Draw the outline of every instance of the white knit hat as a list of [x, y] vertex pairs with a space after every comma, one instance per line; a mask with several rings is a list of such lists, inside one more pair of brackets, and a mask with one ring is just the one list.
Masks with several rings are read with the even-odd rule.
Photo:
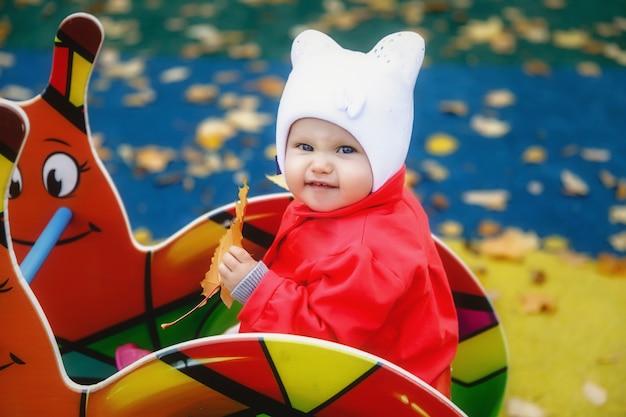
[[280, 102], [277, 116], [276, 137], [277, 162], [280, 170], [284, 172], [284, 166], [287, 137], [292, 124], [300, 118], [316, 118], [331, 122], [349, 131], [359, 142], [367, 154], [373, 173], [373, 192], [379, 188], [403, 167], [408, 151], [412, 133], [414, 111], [413, 104], [414, 87], [424, 56], [424, 42], [421, 36], [413, 32], [400, 32], [389, 35], [380, 40], [370, 52], [364, 53], [344, 49], [328, 36], [316, 30], [306, 30], [298, 35], [292, 44], [291, 59], [293, 68], [286, 83]]

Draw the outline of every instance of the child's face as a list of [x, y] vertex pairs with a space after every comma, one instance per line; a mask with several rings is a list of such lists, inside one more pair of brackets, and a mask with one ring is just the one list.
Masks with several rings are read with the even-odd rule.
[[294, 196], [315, 211], [332, 211], [355, 203], [370, 194], [373, 184], [372, 170], [367, 156], [357, 139], [344, 129], [337, 125], [323, 120], [312, 118], [298, 119], [292, 126], [287, 139], [284, 174], [287, 185]]

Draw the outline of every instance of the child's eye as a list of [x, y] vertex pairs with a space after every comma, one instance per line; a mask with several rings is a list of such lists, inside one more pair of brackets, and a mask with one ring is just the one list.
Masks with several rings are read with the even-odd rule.
[[307, 144], [302, 143], [298, 145], [297, 148], [304, 151], [313, 151], [313, 147], [312, 146]]
[[340, 148], [339, 146], [338, 153], [340, 153], [347, 154], [355, 152], [355, 150], [353, 147], [349, 146], [341, 146]]

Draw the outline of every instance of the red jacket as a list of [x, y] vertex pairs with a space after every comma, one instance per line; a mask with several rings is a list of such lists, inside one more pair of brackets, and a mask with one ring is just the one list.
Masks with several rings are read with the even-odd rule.
[[404, 168], [378, 190], [354, 205], [330, 212], [314, 212], [296, 199], [286, 208], [276, 239], [262, 260], [269, 269], [245, 303], [239, 316], [242, 332], [273, 332], [304, 335], [328, 340], [355, 347], [391, 361], [430, 383], [449, 368], [458, 342], [457, 318], [447, 279], [430, 232], [427, 217], [418, 201], [404, 186]]

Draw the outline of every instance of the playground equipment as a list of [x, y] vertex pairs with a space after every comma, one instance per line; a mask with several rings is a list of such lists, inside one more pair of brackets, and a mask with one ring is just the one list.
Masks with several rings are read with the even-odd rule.
[[[220, 335], [236, 323], [237, 308], [228, 311], [215, 296], [205, 307], [166, 331], [159, 326], [180, 316], [200, 300], [199, 284], [210, 265], [211, 256], [231, 218], [235, 216], [234, 204], [221, 207], [201, 216], [163, 242], [152, 246], [139, 245], [133, 238], [122, 200], [96, 153], [90, 135], [85, 102], [88, 81], [104, 35], [98, 19], [80, 12], [63, 20], [56, 35], [50, 81], [43, 92], [29, 101], [14, 103], [0, 99], [0, 186], [7, 189], [3, 222], [6, 240], [0, 250], [0, 268], [3, 272], [0, 295], [6, 337], [0, 340], [0, 415], [98, 416], [151, 414], [223, 416], [246, 410], [247, 415], [368, 415], [497, 416], [506, 387], [508, 355], [503, 331], [497, 316], [480, 283], [443, 242], [436, 240], [452, 289], [459, 317], [460, 345], [453, 366], [452, 402], [392, 363], [346, 346], [302, 337], [283, 335]], [[245, 246], [260, 256], [269, 246], [291, 195], [283, 193], [250, 198], [243, 233]], [[150, 353], [121, 370], [116, 367], [115, 351], [130, 342]]]

